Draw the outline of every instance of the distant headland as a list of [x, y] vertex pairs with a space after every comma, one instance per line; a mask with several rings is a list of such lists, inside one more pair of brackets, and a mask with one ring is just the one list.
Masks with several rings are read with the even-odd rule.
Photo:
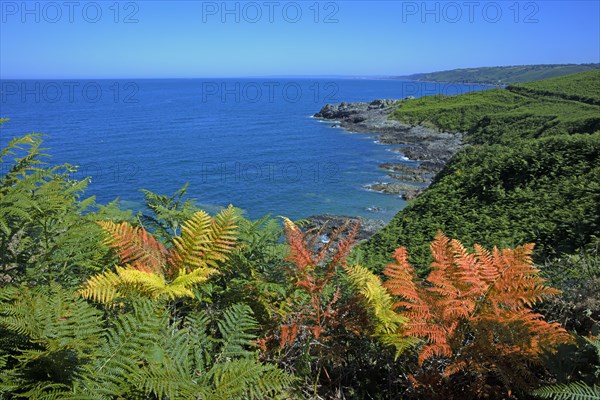
[[503, 86], [511, 84], [524, 83], [599, 69], [600, 63], [590, 63], [588, 64], [548, 64], [528, 65], [485, 67], [474, 68], [456, 69], [426, 73], [420, 73], [403, 76], [396, 76], [388, 77], [388, 79], [396, 79], [411, 80], [427, 82], [445, 82]]

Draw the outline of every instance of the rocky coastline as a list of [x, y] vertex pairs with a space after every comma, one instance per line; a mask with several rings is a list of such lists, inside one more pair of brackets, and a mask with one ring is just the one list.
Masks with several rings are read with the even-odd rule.
[[[400, 196], [406, 200], [412, 200], [425, 190], [433, 178], [462, 146], [462, 133], [445, 132], [418, 125], [409, 125], [387, 118], [402, 102], [411, 100], [408, 98], [403, 100], [380, 99], [369, 102], [357, 102], [333, 104], [327, 104], [313, 116], [324, 121], [331, 121], [332, 128], [341, 128], [350, 132], [374, 135], [379, 143], [395, 146], [391, 150], [419, 163], [386, 162], [379, 165], [381, 169], [387, 171], [391, 182], [377, 182], [365, 186], [366, 189]], [[358, 242], [365, 241], [386, 225], [383, 221], [363, 218], [324, 214], [311, 216], [305, 219], [306, 223], [302, 230], [319, 229], [324, 226], [322, 233], [325, 240], [336, 229], [347, 223], [359, 222]]]
[[389, 172], [388, 176], [393, 182], [377, 182], [366, 186], [367, 189], [390, 194], [400, 195], [406, 200], [411, 200], [424, 191], [435, 175], [462, 146], [462, 133], [444, 132], [431, 128], [418, 125], [409, 125], [387, 118], [403, 101], [410, 101], [411, 97], [403, 100], [380, 99], [369, 102], [359, 102], [332, 104], [326, 104], [314, 117], [323, 120], [332, 122], [332, 127], [342, 128], [350, 132], [374, 134], [379, 143], [390, 145], [399, 145], [391, 150], [401, 154], [409, 160], [418, 161], [417, 165], [404, 163], [383, 163], [379, 167]]

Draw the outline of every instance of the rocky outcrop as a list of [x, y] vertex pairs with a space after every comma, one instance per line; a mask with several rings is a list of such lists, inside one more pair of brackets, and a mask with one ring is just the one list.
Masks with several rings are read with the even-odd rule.
[[[360, 102], [332, 104], [325, 105], [314, 117], [322, 119], [335, 121], [335, 125], [343, 128], [351, 132], [376, 134], [379, 143], [391, 145], [402, 145], [392, 150], [404, 155], [408, 159], [420, 162], [418, 166], [409, 166], [405, 163], [390, 163], [382, 164], [381, 168], [400, 173], [388, 175], [394, 179], [403, 182], [421, 182], [428, 183], [435, 174], [440, 171], [447, 162], [462, 146], [462, 133], [442, 132], [431, 128], [418, 125], [409, 125], [388, 118], [395, 108], [408, 99], [401, 100], [379, 99], [371, 102]], [[378, 185], [379, 190], [388, 193], [403, 193], [404, 198], [415, 198], [424, 188], [407, 188], [391, 183], [377, 183], [368, 187], [373, 190], [378, 190], [372, 186]]]
[[322, 241], [326, 241], [333, 233], [337, 229], [341, 227], [347, 222], [351, 225], [357, 222], [359, 223], [359, 229], [356, 237], [357, 243], [368, 239], [385, 226], [384, 222], [380, 220], [367, 219], [360, 217], [355, 217], [325, 214], [311, 216], [304, 220], [308, 223], [302, 224], [301, 229], [305, 232], [312, 229], [320, 229], [324, 227], [322, 231]]
[[404, 146], [394, 149], [410, 159], [438, 164], [438, 168], [447, 162], [461, 147], [462, 137], [461, 133], [441, 132], [434, 129], [418, 125], [408, 125], [388, 118], [391, 113], [403, 100], [378, 99], [371, 102], [362, 102], [331, 104], [326, 104], [314, 117], [322, 119], [336, 121], [335, 125], [352, 132], [377, 134], [379, 143], [392, 145], [397, 144]]
[[403, 194], [409, 192], [418, 192], [421, 187], [420, 187], [402, 182], [379, 182], [371, 184], [365, 186], [366, 189], [388, 194]]

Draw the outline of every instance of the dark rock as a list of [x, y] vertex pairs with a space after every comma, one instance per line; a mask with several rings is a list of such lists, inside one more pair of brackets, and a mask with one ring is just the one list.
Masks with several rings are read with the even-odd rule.
[[419, 188], [418, 186], [407, 184], [408, 183], [398, 182], [387, 183], [385, 182], [380, 182], [371, 184], [365, 186], [367, 189], [383, 193], [390, 194], [399, 194], [404, 193], [410, 191], [418, 190]]
[[394, 105], [399, 102], [397, 101], [399, 100], [385, 99], [378, 99], [369, 103], [369, 109], [377, 109], [386, 108]]
[[359, 229], [356, 237], [357, 243], [368, 239], [385, 226], [384, 222], [380, 220], [367, 219], [360, 217], [355, 217], [326, 214], [321, 215], [316, 215], [306, 218], [307, 223], [301, 226], [302, 231], [306, 232], [310, 230], [318, 230], [324, 227], [320, 234], [331, 237], [334, 231], [344, 225], [344, 223], [349, 222], [350, 226], [358, 221], [359, 225]]
[[419, 189], [411, 190], [407, 191], [402, 194], [402, 198], [406, 201], [414, 200], [417, 197], [426, 189], [423, 188], [417, 188]]
[[404, 145], [399, 151], [412, 160], [429, 162], [442, 166], [462, 147], [462, 133], [441, 132], [431, 128], [422, 126], [411, 126], [388, 118], [398, 104], [400, 100], [377, 99], [369, 103], [363, 102], [327, 104], [314, 116], [322, 119], [339, 121], [340, 127], [354, 132], [363, 133], [378, 134], [377, 141], [383, 144], [396, 145], [400, 144]]
[[431, 178], [431, 176], [427, 174], [421, 174], [414, 172], [416, 173], [408, 173], [398, 174], [392, 173], [388, 174], [389, 177], [396, 180], [403, 182], [413, 182], [422, 183], [429, 182]]

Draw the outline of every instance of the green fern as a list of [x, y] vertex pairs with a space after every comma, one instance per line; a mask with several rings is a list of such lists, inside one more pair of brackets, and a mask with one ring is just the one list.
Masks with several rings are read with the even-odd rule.
[[184, 222], [190, 219], [197, 210], [194, 201], [190, 200], [183, 200], [187, 192], [188, 184], [185, 184], [182, 188], [176, 191], [173, 196], [159, 195], [148, 190], [142, 189], [145, 199], [146, 206], [152, 213], [152, 215], [139, 213], [137, 219], [143, 227], [153, 232], [154, 236], [166, 243], [170, 242], [173, 237], [179, 235], [179, 229]]
[[177, 400], [198, 399], [250, 399], [289, 398], [288, 391], [293, 383], [293, 377], [273, 365], [260, 363], [253, 341], [257, 324], [249, 307], [245, 305], [234, 305], [225, 310], [222, 318], [213, 323], [205, 312], [194, 312], [182, 321], [171, 321], [169, 309], [163, 304], [144, 299], [131, 302], [129, 311], [120, 314], [114, 319], [101, 318], [100, 312], [70, 292], [53, 285], [42, 289], [7, 288], [0, 291], [0, 327], [8, 333], [2, 335], [0, 362], [0, 395], [15, 396], [30, 399], [87, 399], [146, 398]]
[[595, 385], [591, 386], [581, 382], [575, 382], [568, 384], [562, 384], [547, 386], [533, 391], [533, 394], [539, 397], [557, 400], [600, 400], [600, 386]]
[[[590, 386], [583, 382], [574, 382], [567, 384], [561, 384], [546, 386], [531, 392], [536, 396], [543, 398], [548, 398], [556, 400], [600, 400], [600, 386], [596, 385]], [[584, 338], [595, 350], [599, 361], [600, 359], [600, 339], [596, 338], [595, 339], [584, 337]], [[600, 365], [597, 364], [596, 378], [600, 378]]]
[[50, 398], [61, 388], [70, 384], [77, 375], [82, 365], [94, 358], [95, 351], [102, 342], [101, 313], [76, 295], [53, 284], [32, 289], [7, 287], [0, 290], [0, 349], [3, 354], [3, 365], [0, 377], [0, 392], [17, 393], [24, 397], [33, 399]]
[[257, 326], [248, 306], [235, 305], [226, 310], [222, 319], [217, 322], [220, 338], [210, 335], [211, 325], [210, 320], [204, 312], [193, 313], [183, 321], [183, 329], [169, 324], [166, 309], [146, 300], [133, 304], [133, 311], [119, 317], [114, 327], [108, 330], [106, 344], [100, 349], [94, 362], [84, 368], [80, 379], [74, 386], [74, 392], [111, 398], [129, 396], [134, 393], [144, 396], [152, 396], [159, 399], [258, 399], [273, 398], [285, 393], [293, 381], [292, 377], [272, 365], [259, 363], [251, 341], [254, 336], [250, 331]]
[[257, 354], [253, 341], [256, 337], [253, 333], [256, 329], [257, 325], [252, 315], [251, 309], [246, 305], [233, 305], [225, 311], [222, 319], [218, 322], [219, 332], [222, 338], [215, 342], [214, 352], [215, 356], [212, 367], [208, 369], [203, 377], [201, 387], [198, 393], [203, 398], [214, 400], [242, 399], [288, 398], [287, 390], [294, 381], [293, 377], [273, 365], [260, 363], [256, 361]]
[[177, 268], [185, 268], [189, 270], [208, 266], [217, 267], [218, 263], [226, 260], [229, 252], [233, 249], [233, 245], [235, 241], [237, 212], [231, 205], [228, 208], [220, 212], [213, 220], [208, 214], [203, 211], [196, 212], [182, 227], [182, 235], [174, 238], [175, 249], [172, 253], [171, 265]]
[[4, 282], [27, 282], [37, 284], [54, 280], [70, 286], [77, 286], [91, 273], [99, 271], [108, 258], [108, 249], [101, 245], [99, 241], [100, 229], [94, 226], [82, 213], [93, 205], [94, 198], [80, 199], [87, 186], [88, 179], [76, 180], [71, 177], [77, 168], [67, 164], [54, 167], [46, 167], [41, 159], [45, 156], [41, 148], [42, 141], [39, 135], [32, 134], [11, 140], [6, 148], [0, 149], [0, 162], [9, 164], [8, 172], [0, 176], [0, 276]]
[[166, 313], [160, 311], [148, 300], [134, 303], [132, 312], [120, 315], [112, 327], [106, 331], [104, 344], [97, 351], [96, 357], [91, 362], [84, 366], [78, 380], [74, 386], [75, 392], [79, 392], [103, 396], [107, 398], [136, 392], [136, 382], [133, 378], [138, 374], [141, 367], [147, 364], [168, 320]]
[[207, 378], [213, 382], [213, 385], [206, 387], [210, 390], [200, 390], [198, 394], [203, 398], [214, 400], [247, 399], [255, 399], [259, 400], [275, 398], [289, 398], [285, 391], [286, 388], [290, 386], [293, 381], [291, 377], [284, 372], [273, 365], [267, 365], [258, 363], [251, 359], [239, 359], [224, 363], [216, 364], [208, 373]]
[[257, 324], [252, 315], [252, 311], [248, 305], [233, 305], [227, 309], [222, 318], [218, 323], [219, 330], [223, 338], [221, 340], [221, 349], [215, 360], [222, 361], [237, 357], [247, 357], [251, 355], [247, 347], [254, 347], [252, 341], [257, 337], [252, 333], [257, 330]]

